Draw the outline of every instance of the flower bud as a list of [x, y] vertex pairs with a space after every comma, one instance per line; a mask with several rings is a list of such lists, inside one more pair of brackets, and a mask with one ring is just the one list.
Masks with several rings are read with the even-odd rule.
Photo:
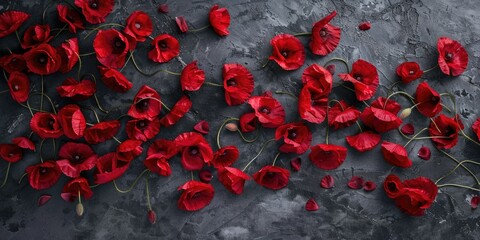
[[411, 114], [412, 110], [411, 108], [407, 108], [405, 109], [401, 112], [399, 117], [400, 119], [404, 119], [406, 118]]
[[82, 216], [84, 212], [84, 208], [82, 203], [78, 203], [76, 206], [76, 212], [78, 216]]
[[148, 219], [151, 224], [155, 224], [156, 222], [156, 214], [153, 210], [149, 210], [148, 213]]
[[225, 128], [230, 131], [233, 132], [238, 131], [238, 125], [234, 123], [229, 123], [225, 125]]

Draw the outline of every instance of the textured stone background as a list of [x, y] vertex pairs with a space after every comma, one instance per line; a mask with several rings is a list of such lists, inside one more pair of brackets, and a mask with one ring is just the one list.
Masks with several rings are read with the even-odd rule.
[[[434, 150], [432, 159], [428, 163], [415, 156], [421, 145], [432, 146], [429, 140], [415, 142], [408, 147], [414, 166], [406, 170], [394, 169], [382, 160], [379, 146], [369, 153], [359, 154], [350, 148], [346, 162], [336, 171], [322, 171], [313, 166], [304, 154], [302, 170], [292, 174], [288, 187], [276, 192], [262, 188], [252, 181], [247, 183], [243, 195], [235, 196], [223, 188], [215, 178], [212, 182], [216, 191], [212, 204], [199, 212], [189, 213], [177, 209], [176, 202], [180, 194], [175, 189], [190, 178], [190, 174], [180, 167], [178, 155], [173, 161], [173, 174], [168, 178], [150, 176], [152, 203], [159, 220], [153, 227], [146, 219], [147, 210], [143, 180], [130, 194], [118, 194], [110, 184], [94, 188], [94, 198], [84, 202], [85, 212], [84, 217], [76, 217], [73, 204], [63, 201], [58, 195], [67, 179], [63, 178], [52, 189], [36, 192], [24, 180], [19, 186], [17, 183], [26, 166], [38, 162], [38, 156], [29, 153], [23, 161], [13, 165], [9, 182], [0, 192], [0, 239], [320, 239], [476, 239], [479, 234], [480, 210], [471, 211], [468, 200], [474, 192], [458, 189], [442, 189], [433, 205], [424, 217], [410, 217], [400, 212], [380, 187], [372, 193], [347, 189], [346, 182], [354, 174], [376, 182], [379, 186], [391, 171], [405, 179], [422, 175], [436, 180], [454, 166], [453, 162]], [[360, 57], [372, 62], [385, 74], [380, 76], [382, 85], [389, 86], [395, 80], [394, 69], [406, 58], [418, 61], [425, 70], [436, 64], [436, 42], [438, 37], [447, 36], [460, 41], [468, 51], [471, 60], [464, 76], [453, 78], [443, 76], [438, 70], [427, 74], [429, 84], [439, 92], [452, 92], [458, 97], [458, 108], [467, 127], [479, 116], [480, 87], [478, 78], [480, 46], [479, 6], [476, 0], [455, 1], [405, 0], [336, 0], [326, 1], [304, 0], [291, 1], [287, 0], [263, 1], [258, 0], [216, 1], [228, 8], [232, 17], [231, 34], [225, 38], [218, 37], [210, 30], [197, 33], [179, 34], [172, 17], [186, 16], [191, 27], [198, 28], [208, 23], [208, 10], [215, 3], [206, 0], [192, 1], [167, 1], [171, 13], [164, 15], [156, 12], [157, 6], [165, 1], [121, 0], [116, 2], [113, 13], [107, 18], [107, 22], [123, 23], [130, 13], [138, 9], [149, 13], [155, 24], [154, 34], [169, 33], [177, 37], [181, 44], [181, 55], [176, 59], [163, 65], [152, 64], [145, 55], [150, 48], [149, 43], [139, 44], [136, 59], [147, 72], [162, 68], [180, 72], [183, 63], [198, 60], [209, 81], [221, 83], [221, 67], [223, 63], [235, 62], [242, 63], [250, 69], [255, 79], [255, 94], [277, 90], [287, 91], [298, 94], [301, 84], [300, 77], [304, 68], [313, 63], [323, 64], [332, 57], [343, 57], [351, 63]], [[311, 31], [312, 24], [334, 9], [339, 13], [332, 23], [342, 28], [341, 44], [331, 55], [322, 58], [311, 54], [307, 48], [307, 63], [297, 71], [285, 72], [271, 62], [265, 70], [260, 67], [270, 53], [269, 41], [275, 34]], [[204, 119], [209, 121], [213, 130], [207, 137], [214, 147], [214, 133], [226, 116], [237, 117], [248, 110], [247, 106], [226, 107], [222, 88], [205, 86], [199, 91], [191, 94], [193, 110], [173, 128], [161, 130], [160, 137], [171, 138], [184, 131], [190, 131], [195, 123]], [[178, 76], [160, 73], [153, 77], [143, 77], [130, 64], [123, 72], [135, 85], [127, 94], [119, 95], [100, 87], [101, 101], [106, 108], [124, 106], [113, 115], [118, 116], [126, 112], [127, 106], [141, 85], [147, 84], [157, 89], [168, 106], [174, 105], [180, 95]], [[27, 110], [16, 105], [6, 93], [0, 96], [0, 134], [2, 142], [9, 142], [13, 137], [29, 134], [28, 123], [30, 116]], [[237, 135], [224, 132], [222, 144], [236, 144], [240, 149], [242, 155], [234, 166], [242, 167], [259, 149], [262, 142], [273, 137], [273, 131], [264, 130], [258, 142], [249, 145], [241, 142]], [[0, 11], [15, 9], [31, 12], [32, 18], [20, 29], [41, 21], [41, 13], [49, 1], [13, 1], [1, 0]], [[461, 138], [458, 145], [449, 152], [460, 159], [480, 159], [479, 147]], [[53, 75], [45, 79], [49, 95], [53, 97], [58, 107], [69, 102], [58, 98], [54, 89], [67, 76]], [[129, 185], [144, 168], [140, 156], [119, 182], [123, 186]], [[272, 144], [248, 171], [251, 175], [262, 166], [270, 163], [278, 148]], [[290, 97], [276, 95], [288, 112], [287, 121], [297, 121], [296, 101]], [[357, 128], [353, 127], [331, 133], [330, 142], [345, 145], [345, 136], [357, 133]], [[473, 186], [473, 179], [460, 170], [445, 181]], [[327, 174], [334, 175], [336, 187], [328, 191], [319, 187], [320, 178]], [[314, 133], [313, 144], [324, 143], [324, 125], [309, 125]], [[93, 36], [83, 41], [86, 31], [78, 34], [82, 53], [92, 52]], [[429, 121], [415, 112], [404, 122], [413, 122], [418, 129], [427, 125]], [[97, 73], [95, 56], [84, 57], [84, 72]], [[305, 212], [304, 205], [309, 197], [314, 197], [321, 206], [318, 212]], [[13, 35], [0, 40], [2, 52], [7, 48], [19, 49]], [[57, 21], [55, 7], [47, 10], [47, 23], [54, 27], [62, 27]], [[50, 194], [54, 197], [44, 207], [37, 207], [36, 201], [43, 194]], [[95, 148], [100, 155], [113, 149], [115, 142], [110, 141]], [[372, 30], [365, 32], [358, 31], [357, 26], [363, 19], [372, 22]], [[351, 92], [336, 89], [331, 97], [352, 99]], [[396, 131], [384, 135], [382, 139], [404, 143]], [[292, 155], [281, 155], [278, 164], [287, 168]], [[406, 86], [399, 86], [412, 94], [420, 80]], [[50, 143], [45, 145], [44, 158], [53, 158]], [[39, 89], [39, 78], [31, 76], [33, 87]], [[0, 164], [2, 179], [7, 164], [3, 160]], [[85, 101], [82, 105], [92, 105], [94, 101]], [[0, 88], [6, 89], [5, 81], [1, 81]], [[339, 65], [336, 72], [343, 72], [343, 66]], [[385, 95], [384, 87], [377, 94]], [[406, 102], [400, 98], [396, 99], [406, 106]], [[53, 44], [59, 44], [62, 39], [56, 39]], [[301, 38], [306, 45], [309, 39]]]

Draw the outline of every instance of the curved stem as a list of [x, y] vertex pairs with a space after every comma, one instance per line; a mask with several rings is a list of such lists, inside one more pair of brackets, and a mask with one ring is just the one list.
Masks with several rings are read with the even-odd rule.
[[40, 110], [43, 110], [43, 106], [44, 90], [44, 78], [42, 74], [41, 77], [41, 93], [40, 106]]
[[0, 91], [0, 94], [9, 92], [11, 90], [8, 89], [6, 90]]
[[261, 66], [261, 69], [265, 68], [268, 64], [270, 61], [270, 59], [266, 59], [268, 60]]
[[439, 65], [438, 64], [424, 71], [423, 72], [424, 74], [429, 72], [437, 68]]
[[385, 109], [389, 99], [395, 95], [400, 94], [403, 96], [406, 96], [412, 103], [413, 104], [415, 105], [415, 102], [413, 97], [409, 94], [403, 91], [399, 91], [395, 92], [391, 94], [386, 98], [383, 108]]
[[97, 31], [104, 27], [109, 26], [125, 27], [123, 25], [115, 23], [106, 23], [108, 24], [104, 24], [97, 27], [91, 30], [84, 38], [85, 39], [87, 39], [92, 33], [93, 35], [93, 32]]
[[47, 94], [43, 93], [31, 93], [34, 95], [41, 95], [45, 97], [46, 97], [50, 104], [54, 113], [57, 114], [57, 112], [52, 100]]
[[447, 109], [448, 112], [452, 113], [452, 110], [448, 107], [442, 103], [440, 103], [443, 108]]
[[97, 123], [100, 123], [100, 119], [99, 119], [98, 115], [94, 109], [89, 107], [87, 107], [85, 108], [93, 112], [95, 117], [97, 121]]
[[345, 59], [341, 58], [332, 58], [328, 60], [324, 65], [325, 67], [330, 63], [335, 61], [339, 61], [343, 63], [345, 66], [347, 70], [347, 72], [350, 72], [349, 66], [347, 61]]
[[220, 87], [224, 87], [224, 85], [223, 84], [219, 84], [211, 82], [205, 81], [204, 84], [211, 86]]
[[278, 152], [275, 157], [273, 161], [272, 166], [275, 166], [276, 161], [281, 153], [282, 152]]
[[43, 146], [45, 139], [46, 138], [43, 138], [40, 144], [39, 150], [40, 158], [41, 163], [45, 162], [44, 161], [43, 158], [42, 154], [43, 156]]
[[426, 128], [424, 128], [421, 130], [412, 137], [404, 146], [405, 149], [407, 145], [412, 142], [412, 141], [417, 139], [418, 140], [416, 137], [422, 133], [426, 130], [429, 130]]
[[96, 54], [96, 52], [89, 52], [91, 53], [80, 54], [79, 56], [81, 57], [88, 56]]
[[480, 165], [480, 163], [475, 162], [471, 160], [464, 160], [462, 161], [455, 166], [455, 168], [453, 168], [450, 172], [436, 180], [435, 183], [436, 184], [453, 173], [461, 166], [465, 163], [469, 163], [477, 165]]
[[243, 134], [239, 128], [237, 131], [244, 142], [248, 143], [252, 143], [255, 142], [258, 138], [260, 134], [259, 135], [259, 131], [257, 128], [256, 134], [254, 138], [250, 140], [251, 139], [246, 139], [244, 135]]
[[19, 44], [23, 43], [22, 42], [19, 35], [19, 34], [17, 29], [15, 32], [17, 40], [18, 40]]
[[55, 38], [65, 30], [68, 25], [69, 24], [65, 24], [58, 32], [53, 38], [55, 39]]
[[296, 36], [309, 36], [313, 34], [310, 32], [300, 32], [302, 33], [297, 33], [291, 35], [298, 37]]
[[7, 167], [6, 174], [4, 178], [4, 180], [1, 186], [0, 187], [1, 188], [3, 188], [4, 187], [6, 183], [8, 178], [11, 165], [11, 162], [9, 162]]
[[150, 173], [148, 173], [145, 178], [146, 191], [147, 203], [148, 208], [151, 212], [152, 209], [150, 200], [150, 196], [149, 187], [148, 180]]
[[292, 97], [293, 98], [298, 100], [298, 97], [293, 94], [289, 92], [279, 91], [275, 91], [275, 94], [279, 94], [288, 95]]
[[131, 191], [136, 185], [141, 177], [146, 173], [149, 172], [149, 169], [145, 169], [134, 181], [130, 187], [128, 189], [124, 190], [119, 189], [116, 183], [116, 180], [113, 180], [113, 183], [116, 190], [121, 193], [127, 193]]
[[[480, 186], [480, 181], [476, 176], [470, 169], [463, 165], [461, 165], [463, 169], [464, 169], [475, 179], [476, 183], [476, 184]], [[437, 151], [438, 150], [448, 157], [454, 161], [458, 164], [460, 164], [460, 161], [458, 160], [454, 157], [442, 150], [437, 147]]]
[[117, 143], [121, 144], [123, 142], [118, 139], [118, 137], [117, 139], [114, 135], [113, 138]]
[[79, 56], [77, 52], [75, 52], [76, 55], [78, 59], [79, 66], [77, 72], [77, 80], [78, 78], [80, 81], [81, 76], [80, 78], [82, 67], [82, 61], [80, 55]]
[[217, 133], [216, 138], [218, 149], [220, 149], [221, 148], [220, 139], [221, 132], [227, 123], [231, 121], [238, 121], [238, 119], [236, 118], [229, 118], [225, 120], [224, 120], [222, 124], [218, 130]]
[[328, 144], [329, 136], [329, 126], [328, 122], [329, 124], [328, 119], [328, 105], [327, 107], [326, 116], [325, 121], [326, 119], [325, 123], [326, 121], [325, 134], [325, 143]]
[[275, 141], [275, 139], [271, 139], [267, 141], [262, 145], [262, 147], [256, 156], [250, 160], [247, 164], [242, 170], [243, 172], [247, 169], [249, 165], [254, 162], [263, 151], [268, 144], [269, 143], [273, 141]]
[[190, 172], [192, 182], [194, 179], [194, 174], [193, 170], [191, 171]]
[[164, 72], [169, 74], [176, 75], [180, 76], [181, 74], [182, 73], [171, 72], [173, 71], [165, 70], [161, 69], [156, 71], [152, 73], [147, 73], [142, 70], [141, 70], [136, 61], [134, 56], [133, 55], [133, 51], [129, 54], [131, 54], [131, 58], [134, 65], [134, 66], [138, 72], [145, 76], [146, 76], [150, 77], [155, 75], [160, 72]]
[[206, 25], [206, 26], [201, 27], [197, 29], [192, 29], [190, 30], [189, 28], [188, 32], [197, 32], [202, 31], [210, 27], [210, 25]]
[[475, 191], [480, 192], [480, 189], [475, 188], [463, 185], [457, 184], [440, 184], [442, 185], [437, 185], [438, 188], [447, 187], [452, 187], [463, 188]]
[[48, 2], [48, 3], [44, 10], [42, 14], [42, 24], [45, 24], [45, 20], [46, 12], [52, 4], [54, 2]]
[[21, 184], [22, 181], [25, 176], [29, 174], [28, 173], [24, 173], [21, 177], [18, 182], [18, 184]]

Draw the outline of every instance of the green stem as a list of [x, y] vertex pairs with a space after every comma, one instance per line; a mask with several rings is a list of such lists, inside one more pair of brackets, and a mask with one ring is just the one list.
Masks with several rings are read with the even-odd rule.
[[248, 143], [252, 143], [256, 141], [258, 138], [260, 134], [259, 135], [259, 131], [257, 128], [256, 133], [256, 134], [254, 138], [250, 140], [251, 139], [246, 139], [241, 131], [241, 130], [238, 129], [237, 131], [244, 142]]
[[435, 180], [435, 184], [436, 184], [453, 173], [454, 172], [461, 166], [465, 163], [469, 163], [477, 165], [480, 165], [480, 163], [475, 162], [471, 160], [464, 160], [462, 161], [455, 166], [455, 168], [453, 168], [450, 172], [445, 175], [441, 177], [436, 181]]
[[21, 184], [22, 181], [25, 176], [29, 174], [28, 173], [24, 173], [19, 180], [18, 184]]
[[46, 138], [43, 138], [40, 144], [39, 150], [40, 158], [41, 163], [42, 163], [44, 162], [43, 157], [43, 146], [45, 139]]
[[181, 74], [182, 73], [171, 72], [173, 71], [165, 70], [161, 69], [156, 71], [152, 73], [147, 73], [142, 70], [141, 70], [136, 61], [134, 56], [133, 55], [133, 51], [129, 54], [131, 54], [131, 58], [135, 68], [136, 68], [136, 70], [142, 74], [142, 75], [150, 77], [155, 75], [160, 72], [162, 72], [174, 75], [180, 76]]
[[80, 54], [79, 56], [81, 57], [88, 56], [96, 54], [96, 52], [89, 52], [91, 53]]
[[[480, 181], [476, 176], [470, 169], [463, 165], [461, 165], [463, 169], [465, 169], [475, 180], [477, 185], [480, 186]], [[460, 161], [456, 159], [456, 158], [442, 150], [437, 147], [437, 151], [438, 150], [448, 157], [454, 161], [458, 164], [460, 164]]]
[[313, 34], [310, 32], [300, 32], [302, 33], [297, 33], [291, 35], [298, 37], [299, 36], [309, 36]]
[[19, 35], [18, 31], [19, 30], [15, 31], [16, 37], [20, 45], [22, 42]]
[[412, 137], [404, 146], [404, 148], [406, 148], [408, 144], [412, 142], [412, 141], [417, 139], [418, 140], [416, 137], [426, 130], [429, 130], [426, 128], [424, 128], [421, 130]]
[[221, 132], [227, 123], [231, 121], [238, 121], [238, 119], [236, 118], [229, 118], [225, 120], [224, 120], [222, 124], [219, 128], [217, 132], [216, 138], [218, 149], [220, 149], [221, 148], [220, 139]]
[[114, 136], [113, 138], [117, 143], [121, 144], [123, 142], [121, 141]]
[[115, 23], [106, 23], [108, 24], [104, 24], [97, 27], [91, 30], [84, 38], [85, 39], [87, 39], [92, 33], [93, 35], [93, 32], [97, 31], [104, 27], [109, 26], [125, 27], [123, 25]]
[[69, 24], [65, 24], [58, 32], [53, 38], [55, 39], [58, 35], [64, 31], [68, 25]]
[[343, 63], [347, 70], [347, 72], [351, 72], [350, 71], [348, 63], [345, 59], [341, 58], [332, 58], [328, 60], [324, 65], [325, 67], [330, 63], [335, 61], [339, 61]]
[[[31, 93], [34, 95], [41, 95], [45, 97], [49, 102], [51, 106], [54, 113], [57, 114], [57, 112], [52, 100], [47, 94], [43, 93]], [[42, 109], [41, 111], [43, 111]]]
[[270, 61], [270, 59], [266, 59], [268, 60], [261, 66], [261, 69], [265, 68], [268, 64]]
[[250, 160], [247, 164], [242, 170], [244, 172], [249, 166], [252, 163], [256, 160], [263, 151], [268, 144], [269, 143], [273, 141], [275, 141], [275, 139], [271, 139], [267, 141], [262, 145], [262, 147], [256, 156]]
[[119, 188], [116, 183], [116, 180], [113, 180], [113, 183], [116, 190], [120, 193], [127, 193], [131, 191], [136, 185], [141, 177], [146, 173], [149, 172], [149, 169], [145, 169], [134, 181], [130, 187], [128, 189], [124, 190], [119, 189]]
[[210, 25], [207, 25], [200, 28], [196, 29], [192, 29], [190, 30], [189, 28], [188, 32], [197, 32], [202, 31], [210, 27]]
[[150, 197], [149, 186], [148, 182], [149, 174], [147, 174], [145, 178], [146, 191], [147, 203], [148, 208], [151, 212], [152, 208], [150, 200]]
[[293, 94], [289, 92], [279, 91], [275, 91], [275, 94], [279, 94], [288, 95], [292, 97], [293, 98], [298, 100], [298, 97]]
[[8, 178], [11, 165], [11, 162], [9, 162], [7, 167], [6, 174], [4, 178], [4, 180], [1, 186], [0, 187], [1, 188], [3, 188], [4, 187], [6, 183]]
[[193, 171], [190, 171], [191, 178], [192, 182], [194, 179], [194, 175]]
[[429, 72], [437, 68], [439, 65], [438, 64], [424, 71], [423, 72], [424, 74]]
[[273, 161], [272, 166], [275, 166], [276, 161], [281, 153], [282, 152], [278, 152], [275, 157]]
[[1, 91], [0, 90], [0, 94], [9, 92], [10, 90], [8, 88], [7, 90]]
[[40, 106], [40, 110], [43, 110], [43, 106], [44, 90], [44, 78], [42, 74], [41, 77], [41, 93]]
[[205, 81], [204, 84], [211, 86], [220, 87], [224, 87], [224, 85], [223, 84], [219, 84], [211, 82]]
[[463, 185], [457, 184], [440, 184], [442, 185], [437, 185], [438, 188], [447, 187], [452, 187], [463, 188], [475, 191], [480, 192], [480, 189], [475, 188]]

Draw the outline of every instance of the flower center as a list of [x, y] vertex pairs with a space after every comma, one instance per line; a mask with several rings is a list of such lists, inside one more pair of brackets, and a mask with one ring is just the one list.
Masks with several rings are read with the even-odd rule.
[[194, 146], [195, 147], [190, 147], [189, 151], [190, 155], [197, 155], [199, 152], [198, 147]]
[[363, 79], [363, 77], [361, 75], [357, 74], [355, 74], [354, 77], [357, 81], [362, 81]]
[[90, 7], [90, 8], [94, 9], [98, 9], [99, 6], [97, 1], [90, 1], [89, 5]]
[[75, 21], [74, 20], [74, 19], [71, 15], [67, 14], [66, 19], [71, 22]]
[[431, 99], [431, 101], [435, 103], [439, 102], [440, 98], [437, 96], [432, 96]]
[[53, 130], [54, 129], [54, 125], [55, 121], [52, 119], [51, 118], [48, 122], [48, 127]]
[[452, 61], [453, 59], [453, 54], [449, 52], [447, 52], [445, 57], [448, 62]]
[[140, 29], [141, 28], [141, 24], [139, 23], [135, 23], [135, 25], [134, 25], [136, 29]]
[[122, 53], [125, 48], [125, 44], [120, 37], [116, 37], [114, 40], [113, 44], [114, 46], [113, 53], [117, 54]]
[[79, 155], [75, 155], [74, 159], [78, 161], [79, 159], [80, 161], [80, 156]]
[[325, 37], [327, 34], [327, 32], [325, 28], [322, 28], [320, 31], [320, 35], [321, 37]]
[[44, 174], [48, 173], [48, 169], [46, 168], [41, 167], [40, 170], [40, 174]]
[[145, 120], [143, 120], [138, 122], [137, 123], [137, 127], [141, 129], [145, 128], [147, 124]]
[[15, 91], [18, 91], [19, 89], [19, 87], [16, 83], [13, 87], [14, 92]]
[[288, 57], [288, 52], [284, 50], [284, 51], [281, 52], [282, 56], [287, 57]]
[[158, 44], [159, 47], [163, 50], [167, 49], [168, 46], [166, 42], [164, 41], [160, 41]]
[[297, 135], [296, 131], [292, 129], [293, 130], [289, 130], [288, 133], [288, 138], [290, 139], [294, 139], [298, 136]]
[[451, 135], [455, 133], [455, 131], [449, 126], [450, 127], [446, 127], [444, 131], [445, 135], [447, 136]]
[[39, 63], [43, 65], [47, 63], [47, 57], [43, 54], [39, 56], [37, 60], [38, 62]]
[[15, 63], [17, 60], [17, 59], [15, 56], [14, 59], [13, 57], [11, 61], [13, 62], [11, 63]]
[[277, 173], [272, 172], [268, 172], [265, 174], [265, 178], [270, 179], [275, 178], [276, 174]]
[[191, 197], [194, 199], [198, 198], [202, 195], [198, 192], [196, 193]]
[[397, 191], [397, 189], [396, 184], [392, 183], [388, 183], [387, 186], [389, 190], [393, 192], [396, 191]]
[[9, 153], [8, 155], [9, 157], [13, 157], [15, 155], [13, 153]]
[[227, 81], [227, 86], [236, 86], [237, 84], [236, 79], [234, 78], [230, 79]]
[[410, 71], [409, 72], [410, 75], [414, 75], [415, 71], [412, 70]]
[[269, 109], [266, 107], [261, 107], [260, 110], [260, 112], [267, 114], [271, 113], [270, 112], [270, 109]]
[[138, 108], [142, 111], [147, 111], [149, 108], [149, 102], [147, 98], [146, 100], [142, 100], [137, 104], [137, 108]]

